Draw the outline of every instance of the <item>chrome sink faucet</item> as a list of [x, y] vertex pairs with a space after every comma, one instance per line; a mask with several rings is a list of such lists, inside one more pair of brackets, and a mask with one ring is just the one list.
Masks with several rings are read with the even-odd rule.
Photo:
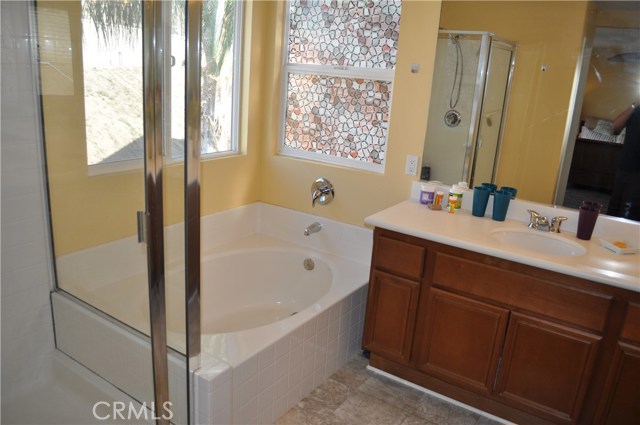
[[528, 227], [538, 230], [551, 232], [552, 233], [561, 233], [560, 228], [563, 221], [567, 220], [567, 217], [561, 216], [553, 217], [550, 222], [546, 216], [539, 215], [539, 213], [533, 210], [526, 210], [530, 215], [530, 221]]
[[306, 228], [305, 227], [304, 234], [305, 236], [309, 236], [314, 233], [320, 232], [322, 228], [322, 224], [318, 222], [314, 222]]

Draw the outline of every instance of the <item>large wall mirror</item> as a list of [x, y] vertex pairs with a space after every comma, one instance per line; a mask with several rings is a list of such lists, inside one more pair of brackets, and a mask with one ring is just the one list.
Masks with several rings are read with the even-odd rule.
[[[444, 129], [440, 136], [446, 146], [435, 149], [428, 129], [423, 154], [423, 165], [430, 165], [432, 179], [451, 184], [464, 179], [477, 184], [490, 179], [499, 185], [518, 187], [519, 198], [576, 208], [582, 200], [594, 200], [607, 203], [613, 189], [617, 159], [624, 137], [612, 135], [593, 141], [588, 132], [607, 133], [607, 125], [632, 104], [640, 101], [640, 1], [457, 1], [443, 0], [440, 15], [441, 39], [446, 49], [436, 61], [428, 127], [433, 130], [434, 122], [442, 123]], [[474, 101], [474, 95], [487, 96], [483, 91], [478, 91], [475, 76], [467, 77], [464, 67], [471, 68], [473, 59], [482, 54], [479, 43], [464, 45], [466, 35], [458, 38], [444, 35], [445, 31], [460, 33], [469, 32], [484, 32], [516, 45], [512, 74], [495, 97], [503, 96], [505, 108], [486, 108], [474, 115], [469, 107]], [[468, 138], [463, 149], [476, 150], [484, 141], [477, 135], [490, 129], [499, 141], [492, 158], [494, 166], [490, 173], [474, 178], [473, 161], [453, 166], [445, 161], [453, 156], [439, 157], [438, 149], [455, 153], [465, 144], [453, 139], [454, 132], [461, 133], [459, 125], [449, 127], [445, 116], [451, 109], [461, 113], [455, 120], [463, 126], [474, 120], [476, 125], [462, 131]], [[445, 80], [437, 81], [438, 60], [448, 60]], [[453, 177], [438, 172], [457, 167]], [[460, 97], [456, 108], [451, 107], [451, 100]], [[431, 117], [433, 111], [442, 112], [441, 116]], [[439, 89], [443, 94], [440, 99], [435, 94]], [[466, 86], [470, 88], [470, 94], [464, 92]]]

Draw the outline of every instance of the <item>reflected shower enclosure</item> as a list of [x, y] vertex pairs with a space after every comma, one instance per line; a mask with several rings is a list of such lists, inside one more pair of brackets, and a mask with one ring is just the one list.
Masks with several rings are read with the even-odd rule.
[[438, 38], [434, 76], [424, 148], [423, 166], [430, 166], [430, 179], [449, 184], [465, 181], [472, 187], [476, 182], [495, 182], [502, 131], [515, 59], [515, 43], [504, 40], [488, 32], [440, 30]]

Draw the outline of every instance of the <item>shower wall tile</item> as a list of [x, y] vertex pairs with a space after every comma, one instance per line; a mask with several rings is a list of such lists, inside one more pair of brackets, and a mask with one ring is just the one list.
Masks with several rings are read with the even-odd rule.
[[2, 54], [0, 68], [2, 93], [1, 100], [1, 211], [2, 315], [2, 401], [10, 401], [16, 397], [44, 384], [50, 379], [49, 368], [50, 356], [54, 349], [54, 343], [49, 294], [52, 284], [52, 276], [47, 228], [43, 159], [35, 78], [31, 52], [29, 16], [30, 2], [1, 2]]

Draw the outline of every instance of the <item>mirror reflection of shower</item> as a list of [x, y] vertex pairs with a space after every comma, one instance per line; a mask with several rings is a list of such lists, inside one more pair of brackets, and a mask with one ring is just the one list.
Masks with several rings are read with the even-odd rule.
[[440, 30], [436, 53], [436, 61], [423, 160], [423, 166], [430, 166], [430, 178], [448, 184], [464, 181], [472, 185], [476, 182], [495, 182], [496, 167], [504, 118], [515, 57], [515, 43], [506, 41], [488, 32]]
[[465, 36], [462, 34], [449, 34], [449, 37], [455, 49], [455, 58], [456, 56], [455, 64], [454, 79], [451, 88], [449, 103], [450, 110], [445, 115], [445, 122], [447, 126], [454, 127], [460, 124], [462, 116], [455, 108], [459, 102], [462, 84], [462, 80], [464, 71], [464, 59], [459, 39]]

